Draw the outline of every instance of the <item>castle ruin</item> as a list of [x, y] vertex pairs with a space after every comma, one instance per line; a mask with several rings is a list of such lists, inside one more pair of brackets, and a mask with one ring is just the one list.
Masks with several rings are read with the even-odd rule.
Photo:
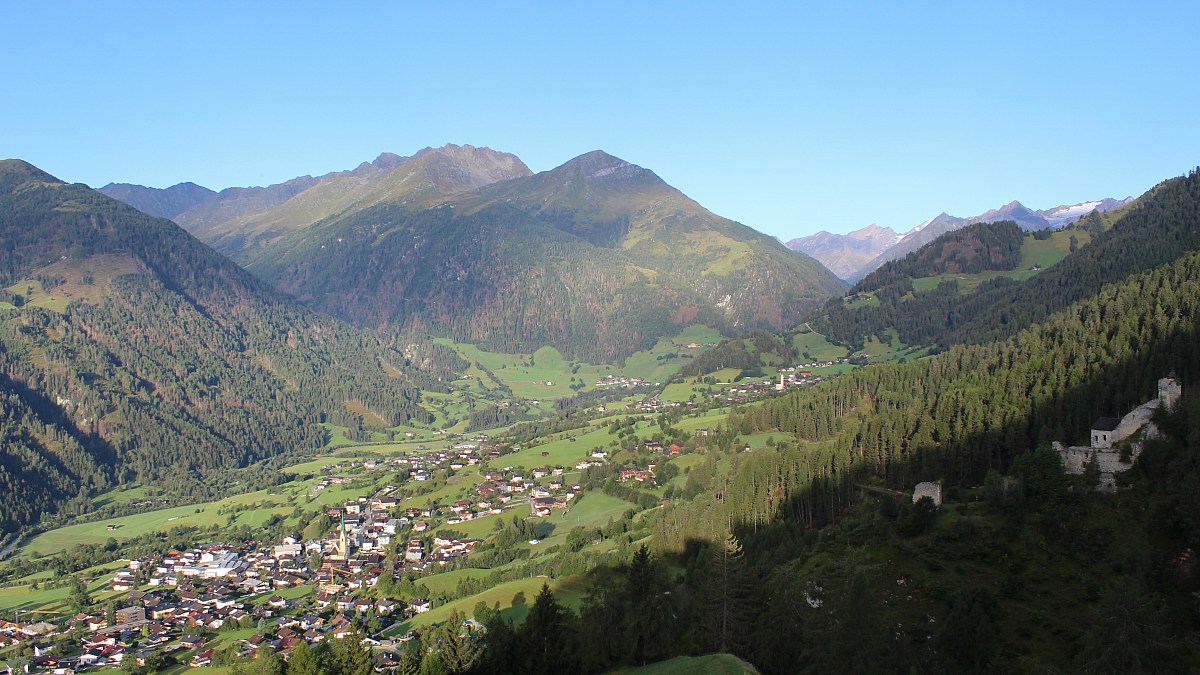
[[[1097, 489], [1103, 491], [1116, 491], [1115, 474], [1128, 470], [1136, 461], [1142, 450], [1142, 439], [1155, 437], [1159, 433], [1150, 420], [1154, 411], [1161, 405], [1168, 410], [1172, 409], [1181, 394], [1181, 384], [1170, 378], [1163, 378], [1158, 381], [1158, 396], [1136, 408], [1122, 418], [1101, 418], [1092, 425], [1089, 446], [1077, 446], [1065, 447], [1059, 442], [1054, 442], [1054, 448], [1060, 453], [1066, 473], [1079, 475], [1083, 474], [1089, 461], [1095, 462], [1100, 474], [1100, 481]], [[1116, 446], [1131, 438], [1126, 462], [1121, 459], [1122, 451]], [[1134, 438], [1139, 431], [1143, 432], [1139, 438]]]

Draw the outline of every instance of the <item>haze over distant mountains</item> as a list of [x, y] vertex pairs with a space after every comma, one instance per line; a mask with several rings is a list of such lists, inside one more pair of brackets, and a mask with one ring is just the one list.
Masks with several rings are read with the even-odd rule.
[[972, 224], [1010, 220], [1029, 231], [1064, 227], [1094, 210], [1107, 211], [1128, 203], [1132, 198], [1119, 199], [1106, 198], [1101, 200], [1058, 206], [1043, 210], [1031, 210], [1015, 200], [998, 208], [965, 218], [956, 217], [943, 212], [902, 234], [874, 225], [845, 234], [835, 234], [824, 231], [787, 242], [789, 248], [806, 253], [817, 259], [840, 278], [849, 281], [856, 281], [891, 260], [897, 259], [917, 250], [943, 234]]
[[[691, 323], [702, 323], [731, 334], [758, 328], [781, 329], [799, 321], [805, 313], [846, 286], [809, 256], [789, 250], [772, 237], [711, 213], [646, 169], [599, 151], [586, 153], [552, 170], [534, 175], [516, 156], [484, 148], [450, 145], [425, 149], [408, 158], [386, 154], [351, 171], [297, 179], [266, 188], [229, 188], [172, 216], [177, 223], [268, 282], [304, 302], [362, 326], [443, 335], [505, 351], [532, 350], [547, 343], [576, 358], [617, 360]], [[119, 185], [125, 195], [151, 205], [184, 203], [150, 191]]]

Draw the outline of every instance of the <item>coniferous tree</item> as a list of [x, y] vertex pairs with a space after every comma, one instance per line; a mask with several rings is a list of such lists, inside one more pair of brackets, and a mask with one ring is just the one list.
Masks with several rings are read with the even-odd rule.
[[746, 626], [750, 623], [749, 607], [752, 585], [741, 544], [733, 532], [727, 532], [724, 539], [712, 546], [704, 595], [705, 626], [711, 646], [717, 651], [723, 653], [745, 653]]
[[292, 650], [286, 668], [287, 675], [318, 675], [320, 668], [317, 657], [314, 652], [305, 641], [300, 641]]
[[373, 667], [371, 653], [362, 643], [362, 635], [355, 631], [342, 638], [336, 638], [328, 640], [328, 649], [325, 654], [325, 670], [338, 675], [367, 675], [372, 672]]
[[547, 583], [542, 588], [537, 596], [521, 629], [520, 640], [524, 650], [524, 668], [528, 673], [545, 674], [569, 671], [572, 667], [572, 655], [568, 650], [571, 640], [571, 625], [567, 610], [558, 603]]

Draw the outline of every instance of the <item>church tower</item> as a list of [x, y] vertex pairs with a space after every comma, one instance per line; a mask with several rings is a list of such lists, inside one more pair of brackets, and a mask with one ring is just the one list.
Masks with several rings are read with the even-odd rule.
[[343, 560], [347, 559], [349, 555], [349, 539], [346, 528], [344, 514], [340, 518], [339, 535], [336, 553], [337, 557]]

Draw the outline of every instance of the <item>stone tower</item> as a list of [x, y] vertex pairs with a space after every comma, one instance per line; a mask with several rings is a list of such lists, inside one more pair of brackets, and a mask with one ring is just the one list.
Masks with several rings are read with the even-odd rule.
[[1173, 409], [1176, 402], [1181, 394], [1181, 385], [1173, 379], [1169, 378], [1163, 378], [1158, 381], [1158, 398], [1161, 404], [1168, 410]]

